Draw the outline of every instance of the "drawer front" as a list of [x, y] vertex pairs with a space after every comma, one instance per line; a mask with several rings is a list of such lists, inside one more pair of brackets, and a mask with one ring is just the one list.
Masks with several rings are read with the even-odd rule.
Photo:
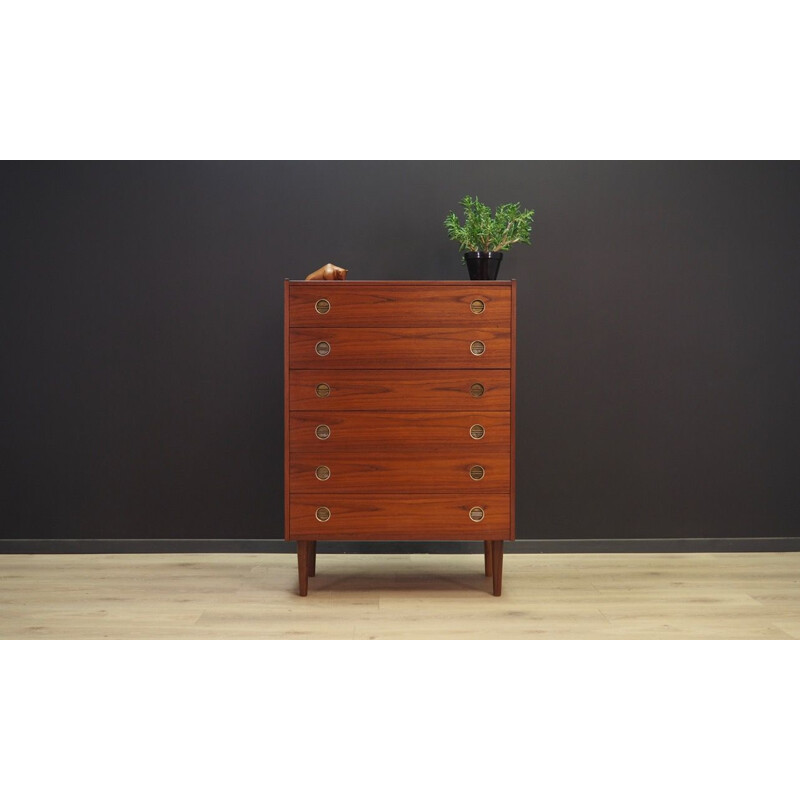
[[511, 365], [510, 329], [473, 328], [468, 330], [459, 328], [402, 328], [396, 327], [374, 328], [291, 328], [289, 335], [289, 364], [292, 369], [382, 368], [429, 368], [439, 366], [444, 368], [493, 369], [509, 369]]
[[[289, 539], [342, 540], [431, 540], [454, 539], [469, 540], [510, 539], [510, 499], [508, 494], [470, 493], [407, 496], [376, 496], [369, 494], [336, 494], [320, 491], [310, 494], [292, 493], [289, 508], [290, 515]], [[474, 509], [480, 509], [483, 517], [476, 522], [473, 518]]]
[[351, 283], [309, 282], [290, 286], [289, 306], [291, 327], [354, 327], [407, 326], [426, 327], [430, 326], [477, 327], [509, 327], [511, 318], [511, 286], [477, 284], [473, 282], [464, 286], [395, 286], [391, 287]]
[[506, 412], [402, 412], [386, 413], [380, 412], [290, 412], [289, 448], [291, 452], [309, 451], [318, 457], [332, 452], [346, 452], [358, 448], [376, 455], [397, 450], [423, 451], [428, 457], [436, 449], [444, 449], [449, 453], [459, 452], [473, 456], [489, 452], [510, 452], [510, 414]]
[[373, 453], [332, 452], [322, 455], [298, 451], [291, 456], [290, 471], [292, 491], [303, 493], [374, 492], [378, 494], [405, 493], [461, 492], [472, 491], [509, 493], [510, 487], [510, 466], [508, 453], [483, 453], [478, 457], [434, 453], [421, 458], [419, 453], [410, 452], [389, 454]]
[[510, 372], [506, 370], [334, 370], [329, 371], [320, 368], [312, 370], [293, 370], [290, 375], [290, 409], [319, 411], [368, 410], [384, 411], [407, 410], [510, 411]]

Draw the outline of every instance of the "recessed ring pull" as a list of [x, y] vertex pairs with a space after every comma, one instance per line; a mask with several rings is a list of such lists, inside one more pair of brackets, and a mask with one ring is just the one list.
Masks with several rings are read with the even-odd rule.
[[330, 343], [326, 341], [318, 341], [315, 346], [315, 351], [318, 355], [323, 357], [329, 355], [331, 348]]
[[331, 390], [329, 385], [325, 383], [321, 383], [316, 386], [315, 391], [316, 395], [321, 398], [329, 397]]
[[469, 514], [470, 519], [474, 522], [481, 522], [484, 518], [484, 512], [483, 508], [477, 506], [470, 509]]
[[330, 302], [326, 299], [323, 298], [318, 300], [315, 304], [315, 309], [317, 313], [322, 315], [327, 314], [330, 310]]
[[470, 345], [470, 351], [473, 355], [477, 356], [481, 356], [485, 351], [486, 347], [484, 342], [480, 340], [473, 340]]
[[325, 522], [329, 520], [331, 516], [330, 508], [322, 506], [317, 508], [315, 514], [316, 519], [321, 522]]
[[472, 313], [478, 315], [483, 313], [485, 309], [485, 303], [479, 299], [474, 299], [470, 305], [470, 309]]
[[316, 468], [315, 473], [316, 478], [321, 481], [325, 481], [329, 479], [331, 475], [331, 471], [328, 466], [321, 465]]
[[485, 472], [484, 468], [480, 465], [475, 465], [471, 467], [469, 473], [472, 480], [478, 481], [482, 480], [485, 476]]
[[470, 388], [470, 393], [472, 397], [481, 397], [485, 391], [485, 387], [480, 383], [473, 383]]
[[315, 437], [321, 440], [325, 440], [329, 438], [331, 434], [331, 431], [328, 425], [320, 424], [315, 429]]
[[471, 438], [476, 439], [482, 439], [485, 435], [485, 430], [483, 426], [479, 424], [476, 424], [470, 427], [470, 434]]

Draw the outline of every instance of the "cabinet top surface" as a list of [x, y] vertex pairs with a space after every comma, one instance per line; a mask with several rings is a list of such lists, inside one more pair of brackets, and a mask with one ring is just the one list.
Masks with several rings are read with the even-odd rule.
[[335, 286], [342, 287], [349, 285], [400, 286], [465, 286], [479, 287], [483, 285], [490, 286], [494, 285], [509, 286], [517, 279], [505, 280], [479, 281], [465, 280], [354, 280], [348, 279], [344, 281], [317, 281], [297, 280], [285, 278], [285, 281], [294, 285], [306, 285], [319, 288], [320, 286], [331, 287]]

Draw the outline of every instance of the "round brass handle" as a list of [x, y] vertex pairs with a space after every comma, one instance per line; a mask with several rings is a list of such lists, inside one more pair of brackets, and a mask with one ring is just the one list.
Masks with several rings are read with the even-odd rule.
[[472, 313], [478, 315], [483, 313], [485, 309], [485, 304], [481, 299], [476, 299], [471, 302], [470, 307]]
[[483, 508], [477, 506], [470, 509], [469, 514], [470, 519], [474, 522], [481, 522], [484, 518], [484, 512]]
[[329, 385], [325, 383], [321, 383], [316, 386], [315, 391], [316, 395], [321, 398], [329, 397], [331, 390]]
[[321, 440], [325, 440], [329, 438], [331, 434], [330, 427], [324, 424], [320, 424], [315, 429], [315, 437]]
[[481, 356], [485, 351], [486, 347], [484, 342], [480, 340], [473, 340], [470, 345], [470, 351], [473, 355], [477, 356]]
[[472, 439], [482, 439], [485, 435], [485, 429], [481, 424], [476, 424], [471, 427], [469, 432]]
[[328, 466], [320, 465], [315, 470], [315, 475], [317, 479], [321, 481], [325, 481], [329, 479], [331, 475], [331, 472]]
[[329, 520], [331, 516], [330, 508], [323, 506], [316, 508], [315, 516], [317, 520], [321, 522], [325, 522]]
[[483, 479], [485, 475], [485, 469], [480, 465], [475, 465], [470, 468], [469, 473], [472, 480], [479, 481]]
[[479, 383], [473, 383], [470, 388], [470, 393], [472, 397], [480, 397], [485, 393], [485, 388], [483, 384]]
[[330, 310], [330, 302], [326, 299], [323, 298], [318, 300], [315, 304], [315, 309], [317, 313], [322, 315], [327, 314]]
[[318, 355], [323, 357], [328, 355], [330, 353], [331, 347], [329, 342], [323, 340], [316, 343], [315, 347], [315, 351]]

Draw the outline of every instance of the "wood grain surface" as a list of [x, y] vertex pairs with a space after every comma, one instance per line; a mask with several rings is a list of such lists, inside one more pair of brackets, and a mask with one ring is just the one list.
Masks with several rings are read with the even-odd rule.
[[[293, 491], [334, 493], [349, 492], [372, 492], [376, 494], [452, 492], [461, 492], [475, 490], [509, 493], [510, 489], [508, 453], [484, 452], [480, 456], [456, 455], [448, 451], [429, 453], [423, 459], [418, 452], [398, 452], [382, 454], [369, 451], [362, 453], [340, 450], [323, 454], [297, 452], [292, 454], [290, 464], [290, 478]], [[323, 481], [316, 477], [316, 471], [321, 465], [329, 469], [329, 477]], [[471, 469], [477, 465], [483, 468], [483, 476], [479, 481], [471, 478]]]
[[[427, 368], [410, 370], [395, 369], [358, 370], [354, 369], [328, 370], [322, 364], [311, 370], [291, 370], [289, 407], [293, 410], [335, 410], [367, 410], [390, 411], [402, 410], [483, 411], [508, 411], [510, 407], [510, 370], [457, 370]], [[471, 387], [478, 382], [483, 386], [483, 396], [475, 397], [470, 393]], [[323, 383], [330, 388], [327, 397], [317, 396], [317, 387]]]
[[[343, 368], [375, 369], [398, 368], [429, 368], [433, 365], [438, 364], [449, 369], [509, 369], [511, 359], [510, 328], [498, 329], [479, 327], [473, 329], [434, 327], [329, 328], [314, 327], [302, 328], [291, 327], [289, 334], [289, 361], [291, 369], [318, 369], [331, 370]], [[484, 342], [485, 350], [480, 356], [473, 355], [469, 347], [474, 340]], [[322, 357], [314, 350], [319, 342], [326, 342], [330, 348], [328, 355]]]
[[[327, 493], [322, 489], [315, 493], [301, 494], [293, 492], [290, 498], [292, 525], [290, 539], [343, 540], [488, 540], [508, 538], [509, 498], [507, 494], [493, 494], [476, 490], [470, 493], [428, 495], [420, 494], [402, 496], [352, 493], [340, 494]], [[484, 519], [474, 523], [469, 516], [470, 509], [477, 506], [484, 510]], [[314, 513], [323, 506], [330, 510], [330, 518], [324, 522], [319, 522]]]
[[[289, 446], [291, 451], [305, 450], [321, 455], [333, 452], [348, 451], [355, 447], [378, 454], [403, 449], [432, 454], [436, 449], [477, 455], [488, 452], [508, 452], [510, 444], [510, 416], [508, 412], [380, 412], [376, 411], [308, 412], [290, 412]], [[314, 433], [319, 425], [326, 425], [330, 430], [330, 436], [322, 442]], [[471, 438], [470, 432], [474, 425], [482, 425], [485, 435], [480, 439]]]
[[[288, 372], [285, 398], [286, 476], [285, 538], [293, 541], [455, 539], [491, 542], [514, 538], [512, 420], [514, 376], [515, 282], [462, 282], [287, 283], [285, 357]], [[298, 551], [301, 593], [305, 594], [314, 560], [306, 545]], [[487, 562], [494, 575], [494, 591], [499, 594], [502, 575], [502, 548], [487, 548]], [[484, 471], [480, 481], [473, 478], [475, 468]], [[481, 436], [470, 435], [478, 427]]]
[[288, 279], [284, 281], [284, 339], [283, 343], [284, 355], [284, 381], [283, 392], [284, 398], [283, 429], [284, 484], [283, 488], [284, 498], [284, 537], [287, 538], [291, 527], [291, 513], [289, 501], [291, 484], [289, 472], [290, 454], [289, 440], [290, 432], [290, 382], [291, 371], [289, 366], [288, 347], [290, 327], [290, 318], [289, 301], [290, 283]]
[[511, 283], [512, 311], [510, 346], [511, 344], [510, 395], [511, 406], [510, 413], [510, 423], [511, 427], [510, 440], [510, 493], [509, 516], [509, 539], [513, 542], [516, 538], [516, 436], [517, 414], [516, 402], [517, 350], [517, 283], [515, 279]]
[[[509, 329], [511, 313], [511, 282], [464, 282], [454, 285], [435, 283], [412, 284], [408, 283], [382, 284], [375, 282], [356, 283], [348, 281], [343, 283], [322, 283], [290, 282], [290, 303], [291, 325], [297, 327], [370, 327], [390, 326], [426, 327], [435, 319], [437, 324], [463, 329], [485, 326], [498, 326]], [[328, 312], [320, 315], [314, 306], [320, 298], [328, 301]], [[485, 304], [482, 313], [474, 314], [470, 307], [474, 300], [481, 300]]]

